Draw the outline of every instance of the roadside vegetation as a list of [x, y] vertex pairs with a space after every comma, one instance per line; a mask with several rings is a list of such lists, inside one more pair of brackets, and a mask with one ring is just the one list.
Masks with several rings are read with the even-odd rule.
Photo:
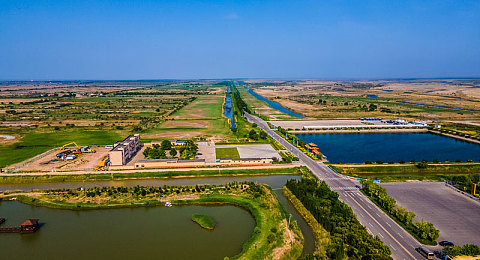
[[360, 224], [353, 212], [352, 209], [338, 199], [338, 194], [330, 190], [328, 186], [325, 182], [320, 182], [310, 175], [304, 175], [300, 181], [290, 180], [287, 182], [286, 187], [303, 205], [308, 210], [330, 235], [329, 239], [330, 241], [326, 247], [326, 255], [328, 259], [343, 259], [347, 257], [351, 259], [390, 259], [391, 249], [383, 243], [379, 237], [370, 235], [364, 226]]
[[[107, 208], [151, 206], [159, 206], [169, 201], [175, 206], [200, 204], [231, 205], [239, 206], [249, 211], [255, 219], [256, 223], [252, 236], [246, 241], [240, 254], [226, 259], [296, 259], [301, 256], [303, 245], [303, 236], [295, 221], [288, 222], [286, 213], [274, 194], [268, 187], [250, 182], [234, 182], [222, 186], [214, 185], [180, 186], [146, 187], [137, 186], [132, 188], [122, 187], [110, 187], [69, 190], [51, 190], [42, 192], [28, 193], [4, 194], [2, 199], [10, 199], [15, 198], [21, 202], [33, 205], [54, 208], [77, 210]], [[210, 220], [201, 216], [194, 216], [200, 223], [210, 226]]]
[[466, 176], [470, 174], [474, 174], [480, 172], [480, 164], [472, 163], [460, 163], [442, 164], [421, 163], [398, 165], [393, 165], [363, 166], [344, 166], [332, 165], [331, 167], [335, 169], [338, 172], [342, 174], [354, 177], [376, 179], [384, 181], [395, 181], [418, 180], [447, 181], [456, 181], [452, 179], [456, 177], [460, 178], [464, 178], [460, 176]]
[[375, 183], [371, 180], [362, 180], [361, 183], [364, 187], [360, 190], [393, 219], [423, 244], [432, 245], [437, 245], [436, 240], [439, 236], [439, 231], [434, 227], [432, 223], [427, 222], [422, 219], [420, 222], [412, 222], [415, 216], [414, 212], [405, 209], [397, 205], [395, 199], [388, 195], [386, 189]]
[[461, 247], [459, 246], [450, 246], [443, 248], [443, 252], [448, 256], [450, 257], [465, 256], [469, 256], [476, 257], [480, 256], [480, 247], [476, 245], [472, 244], [467, 244]]

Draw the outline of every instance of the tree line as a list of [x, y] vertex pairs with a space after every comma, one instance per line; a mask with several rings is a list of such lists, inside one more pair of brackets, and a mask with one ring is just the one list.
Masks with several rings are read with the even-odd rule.
[[313, 178], [303, 178], [299, 181], [291, 179], [287, 182], [286, 187], [301, 201], [305, 208], [309, 210], [315, 218], [330, 234], [330, 243], [327, 247], [327, 255], [328, 259], [344, 259], [347, 257], [350, 259], [392, 259], [390, 256], [391, 252], [390, 248], [381, 241], [379, 237], [370, 235], [367, 230], [356, 218], [351, 208], [338, 199], [338, 194], [330, 190], [325, 182], [319, 182]]
[[361, 183], [363, 186], [362, 191], [382, 208], [392, 217], [402, 224], [406, 229], [408, 231], [418, 238], [420, 238], [421, 242], [425, 242], [428, 244], [436, 244], [435, 240], [439, 237], [439, 230], [434, 227], [432, 223], [427, 222], [422, 219], [420, 222], [412, 222], [415, 216], [414, 212], [405, 209], [397, 205], [395, 199], [388, 195], [386, 189], [371, 180], [362, 180]]

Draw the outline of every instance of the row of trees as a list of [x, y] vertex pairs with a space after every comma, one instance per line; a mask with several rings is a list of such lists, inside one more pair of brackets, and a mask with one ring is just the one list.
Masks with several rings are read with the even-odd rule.
[[477, 245], [471, 244], [467, 244], [462, 247], [456, 246], [449, 247], [445, 247], [443, 250], [445, 254], [451, 257], [462, 256], [460, 255], [475, 256], [479, 256], [480, 254], [480, 247]]
[[315, 218], [330, 234], [330, 243], [327, 248], [327, 255], [329, 259], [345, 259], [346, 256], [350, 259], [391, 259], [390, 255], [391, 251], [389, 247], [383, 244], [379, 237], [375, 237], [369, 234], [365, 227], [357, 220], [351, 208], [338, 199], [338, 194], [330, 190], [325, 182], [319, 182], [313, 178], [302, 178], [301, 181], [291, 180], [287, 182], [286, 186], [302, 203], [312, 214]]
[[386, 189], [375, 183], [371, 180], [362, 180], [361, 183], [363, 187], [362, 191], [373, 200], [381, 207], [390, 215], [406, 227], [406, 229], [423, 240], [432, 243], [439, 237], [439, 231], [434, 227], [432, 223], [427, 222], [422, 219], [420, 222], [412, 223], [415, 216], [413, 212], [407, 210], [397, 205], [395, 199], [388, 195]]

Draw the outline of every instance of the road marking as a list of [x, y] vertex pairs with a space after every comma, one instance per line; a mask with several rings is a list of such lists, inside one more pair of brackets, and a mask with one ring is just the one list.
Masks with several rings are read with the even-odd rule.
[[403, 240], [404, 238], [401, 234], [398, 234]]
[[357, 202], [354, 198], [350, 196], [355, 203], [361, 208], [365, 211], [365, 213], [371, 217], [388, 235], [403, 249], [404, 249], [406, 253], [414, 259], [416, 259], [401, 243], [392, 236], [392, 234], [387, 231], [376, 219]]
[[393, 227], [387, 222], [386, 224], [390, 227]]
[[377, 213], [375, 214], [379, 217], [381, 216]]
[[365, 216], [361, 213], [358, 213], [363, 217]]
[[367, 205], [368, 208], [371, 209], [370, 205]]
[[391, 245], [390, 246], [393, 250], [397, 251], [397, 249]]
[[373, 226], [369, 221], [370, 226], [372, 226], [373, 228]]
[[379, 235], [380, 236], [383, 238], [384, 238], [382, 234], [380, 232]]

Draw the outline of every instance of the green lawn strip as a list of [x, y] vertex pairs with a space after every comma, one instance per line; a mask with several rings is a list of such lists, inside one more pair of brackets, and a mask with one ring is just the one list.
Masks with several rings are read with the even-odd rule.
[[50, 132], [38, 132], [34, 131], [26, 133], [20, 140], [19, 142], [12, 145], [5, 146], [5, 145], [0, 146], [0, 167], [2, 167], [23, 161], [56, 147], [59, 147], [69, 142], [75, 141], [79, 145], [83, 146], [104, 145], [111, 145], [122, 138], [115, 131], [95, 130], [87, 130], [79, 128]]
[[216, 159], [225, 158], [229, 158], [236, 159], [240, 158], [240, 156], [237, 148], [235, 147], [231, 147], [233, 148], [216, 148]]
[[[212, 185], [195, 186], [141, 187], [114, 187], [90, 188], [83, 191], [77, 190], [52, 190], [40, 195], [36, 194], [15, 195], [7, 195], [7, 199], [11, 199], [15, 196], [18, 201], [32, 205], [53, 208], [77, 210], [105, 208], [152, 206], [162, 205], [159, 199], [168, 200], [172, 196], [199, 194], [199, 199], [170, 200], [173, 205], [232, 205], [241, 207], [249, 211], [255, 219], [256, 225], [251, 236], [244, 244], [240, 253], [227, 259], [271, 259], [276, 248], [285, 246], [289, 247], [283, 252], [283, 259], [298, 259], [302, 253], [303, 243], [303, 237], [295, 221], [291, 222], [289, 228], [294, 234], [292, 244], [285, 245], [287, 223], [286, 214], [282, 212], [280, 204], [271, 190], [264, 185], [259, 185], [252, 182], [232, 183], [220, 186]], [[96, 197], [105, 203], [89, 202]], [[66, 202], [72, 199], [83, 202], [79, 203]], [[122, 201], [114, 202], [121, 197]]]
[[318, 222], [311, 213], [311, 212], [306, 209], [298, 198], [294, 195], [292, 193], [285, 185], [282, 190], [284, 196], [288, 199], [295, 209], [302, 217], [312, 230], [315, 238], [315, 250], [313, 254], [317, 259], [326, 259], [327, 257], [326, 251], [327, 247], [330, 242], [330, 235]]
[[428, 180], [439, 181], [448, 180], [450, 176], [466, 175], [467, 174], [476, 173], [480, 171], [480, 165], [476, 164], [469, 164], [471, 165], [464, 164], [458, 165], [452, 164], [454, 165], [429, 165], [425, 168], [421, 169], [414, 165], [400, 166], [379, 166], [351, 167], [331, 166], [338, 172], [352, 177], [369, 178], [378, 179], [384, 181], [394, 181], [417, 180]]
[[223, 170], [219, 169], [205, 170], [177, 171], [153, 172], [138, 172], [116, 173], [85, 174], [77, 175], [30, 175], [4, 176], [0, 177], [0, 184], [17, 184], [40, 183], [68, 182], [89, 181], [116, 180], [141, 179], [144, 178], [158, 178], [181, 177], [192, 177], [215, 176], [226, 176], [249, 175], [260, 175], [283, 174], [292, 174], [297, 175], [301, 174], [301, 167], [294, 167], [290, 168], [276, 168], [254, 169], [241, 169]]
[[209, 230], [213, 230], [215, 227], [215, 223], [213, 219], [209, 216], [207, 215], [195, 214], [193, 215], [192, 216], [192, 221], [198, 224], [199, 225], [203, 228]]

